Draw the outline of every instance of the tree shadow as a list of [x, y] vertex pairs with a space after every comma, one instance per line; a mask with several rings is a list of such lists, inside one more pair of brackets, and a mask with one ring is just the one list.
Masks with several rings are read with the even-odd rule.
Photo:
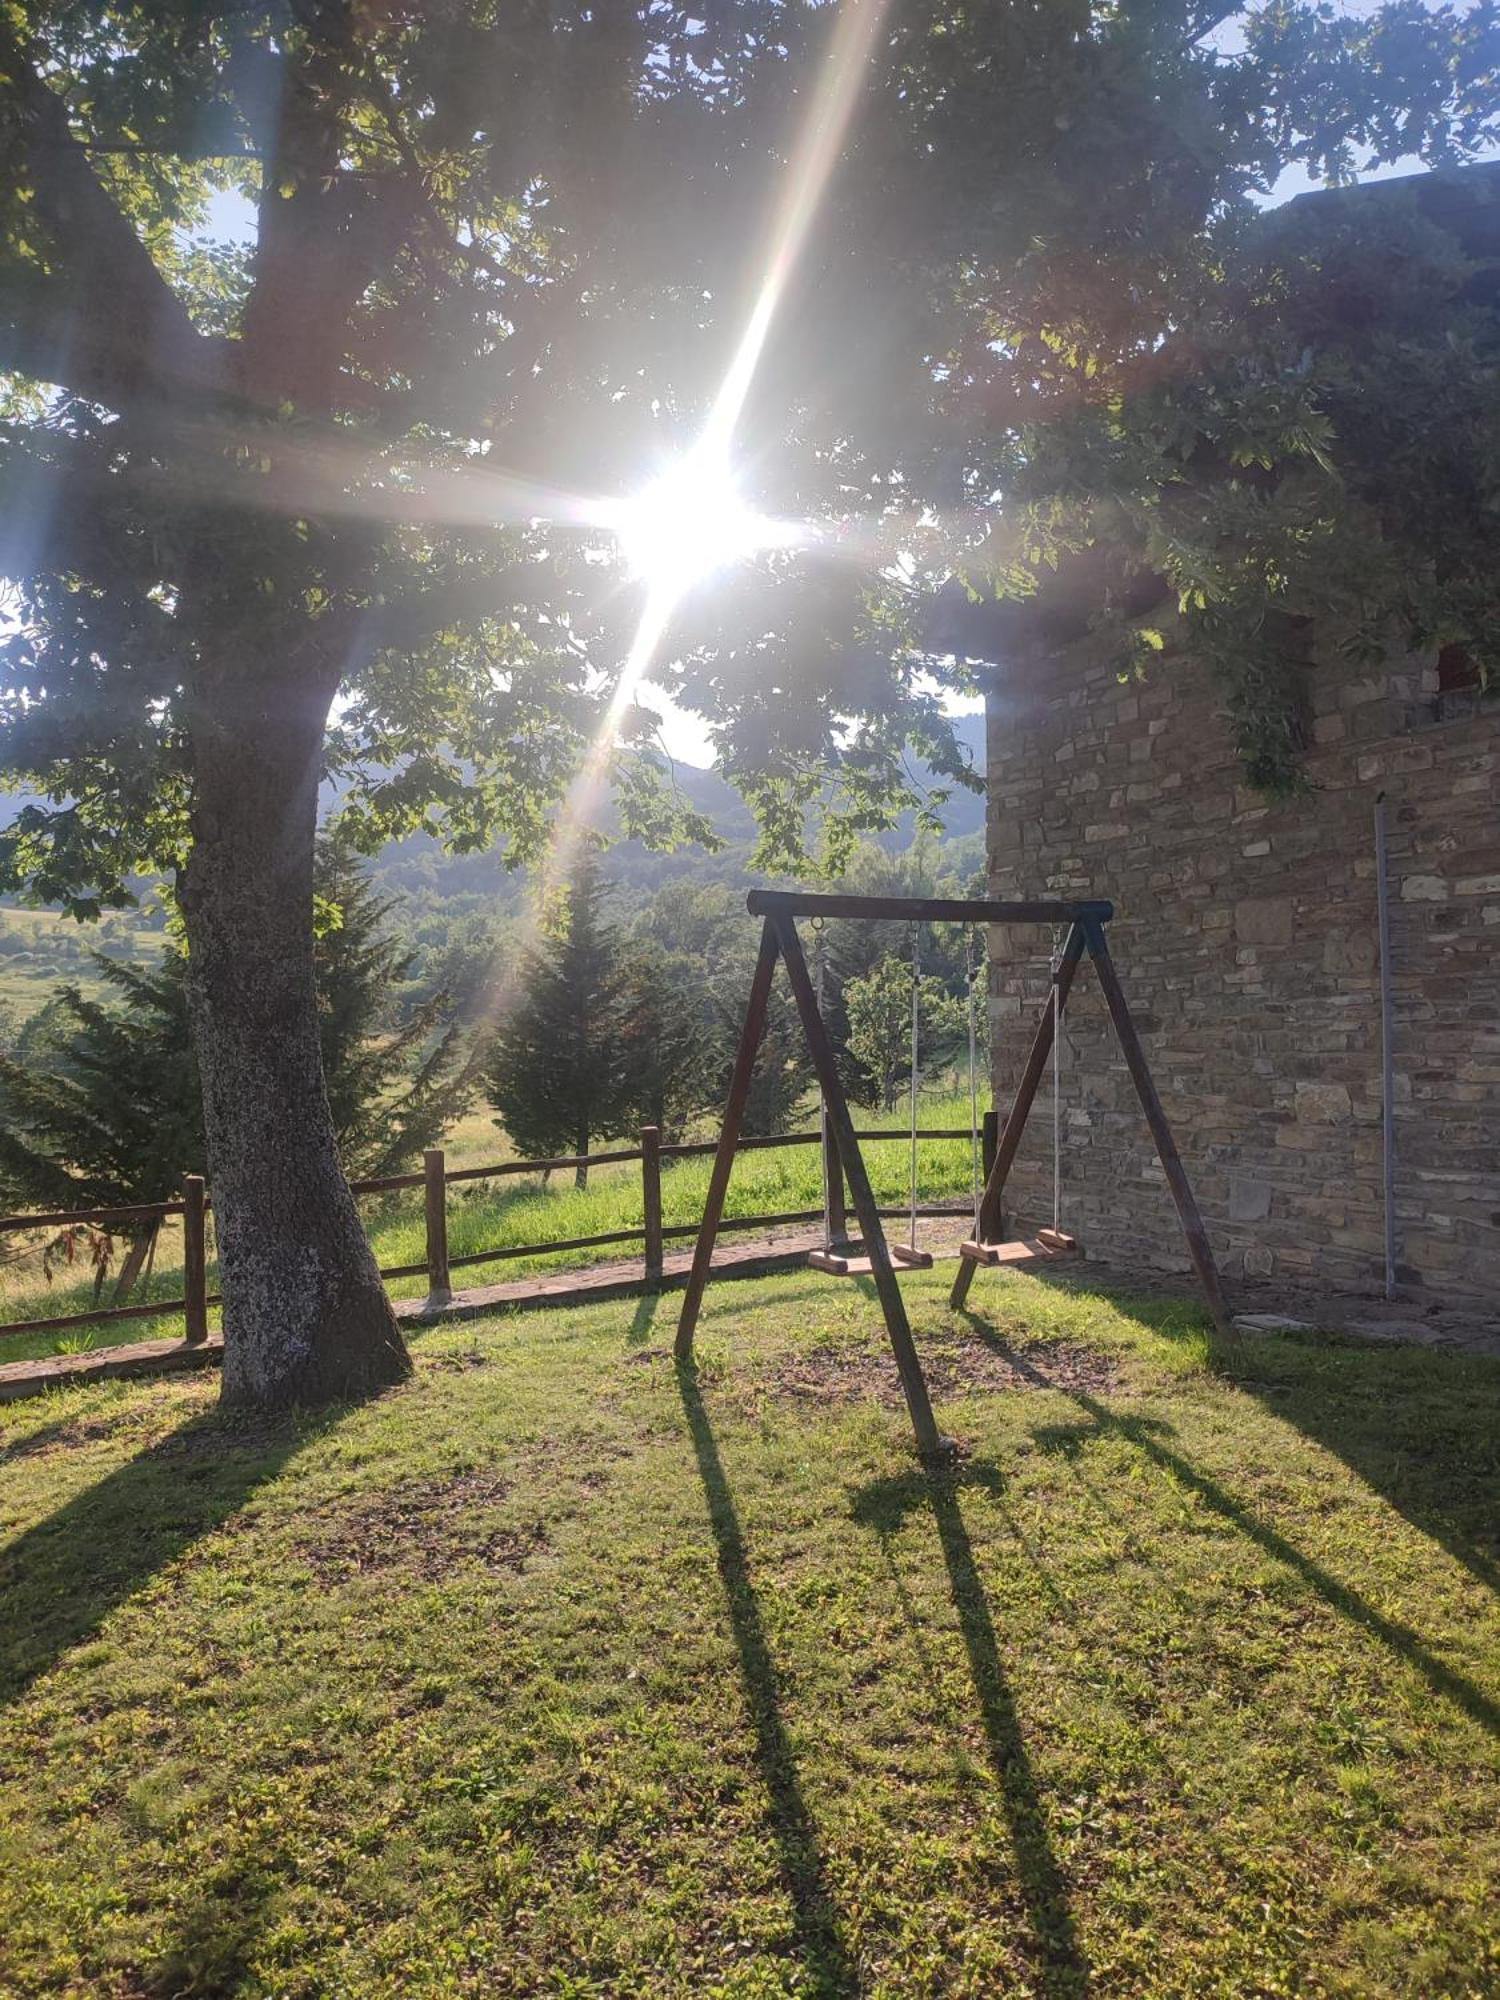
[[792, 1909], [799, 1956], [810, 1980], [809, 1993], [830, 1996], [856, 1995], [861, 1987], [842, 1940], [814, 1823], [801, 1789], [795, 1759], [782, 1717], [780, 1687], [750, 1573], [749, 1560], [731, 1490], [694, 1370], [687, 1364], [677, 1369], [680, 1394], [693, 1439], [756, 1746], [756, 1757], [769, 1797], [769, 1818], [781, 1875]]
[[209, 1882], [195, 1886], [191, 1900], [176, 1920], [172, 1940], [150, 1966], [135, 1971], [131, 1991], [144, 2000], [179, 2000], [186, 1995], [225, 1995], [251, 1991], [253, 1948], [267, 1927], [270, 1904], [281, 1886], [264, 1867], [229, 1860], [218, 1863]]
[[[1353, 1587], [1340, 1580], [1166, 1441], [1175, 1435], [1169, 1423], [1116, 1412], [1085, 1390], [1060, 1387], [1026, 1364], [1024, 1352], [1006, 1348], [1013, 1365], [1041, 1387], [1065, 1396], [1086, 1415], [1088, 1422], [1038, 1427], [1032, 1435], [1039, 1448], [1079, 1458], [1091, 1443], [1113, 1436], [1128, 1442], [1265, 1553], [1304, 1579], [1338, 1614], [1372, 1634], [1426, 1679], [1434, 1691], [1452, 1702], [1491, 1733], [1500, 1733], [1500, 1705], [1471, 1681], [1438, 1658], [1416, 1630], [1382, 1613]], [[990, 1345], [1000, 1345], [999, 1337], [976, 1325], [975, 1332]]]
[[1237, 1386], [1260, 1401], [1276, 1416], [1331, 1453], [1425, 1536], [1436, 1542], [1491, 1591], [1500, 1593], [1500, 1363], [1431, 1349], [1375, 1347], [1338, 1335], [1282, 1335], [1257, 1345], [1226, 1370]]
[[1003, 1490], [1000, 1471], [990, 1463], [972, 1462], [966, 1465], [913, 1471], [866, 1486], [854, 1497], [855, 1520], [877, 1531], [887, 1548], [910, 1512], [932, 1508], [981, 1717], [991, 1766], [997, 1779], [1030, 1928], [1037, 1991], [1053, 2000], [1085, 1994], [1089, 1984], [1089, 1965], [1076, 1932], [1067, 1883], [1051, 1845], [1045, 1810], [1025, 1744], [1016, 1705], [1002, 1666], [992, 1616], [960, 1508], [959, 1496], [964, 1487], [976, 1488], [997, 1499]]
[[[1213, 1371], [1340, 1460], [1364, 1483], [1492, 1591], [1500, 1592], [1500, 1364], [1487, 1358], [1402, 1343], [1379, 1345], [1339, 1333], [1323, 1331], [1208, 1340], [1208, 1362]], [[1152, 1297], [1131, 1287], [1108, 1295], [1117, 1313], [1158, 1337], [1202, 1336], [1182, 1298]], [[1081, 1278], [1076, 1271], [1031, 1273], [1042, 1284], [1075, 1290]], [[982, 1338], [983, 1324], [970, 1320]]]
[[[221, 1525], [262, 1482], [275, 1475], [311, 1434], [307, 1423], [291, 1416], [251, 1420], [216, 1411], [186, 1423], [100, 1479], [0, 1551], [0, 1707], [12, 1701], [73, 1648], [96, 1634], [111, 1612], [202, 1537]], [[339, 1420], [340, 1412], [317, 1419], [320, 1427]]]

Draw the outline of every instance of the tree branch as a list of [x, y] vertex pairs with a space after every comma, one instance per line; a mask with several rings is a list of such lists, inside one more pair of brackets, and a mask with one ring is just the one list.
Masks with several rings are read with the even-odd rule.
[[69, 126], [65, 103], [40, 77], [28, 47], [0, 13], [0, 164], [31, 196], [31, 208], [47, 232], [55, 268], [32, 286], [21, 285], [8, 343], [12, 355], [25, 358], [28, 373], [118, 405], [146, 390], [213, 392], [224, 380], [224, 343], [202, 336], [133, 228], [96, 176]]

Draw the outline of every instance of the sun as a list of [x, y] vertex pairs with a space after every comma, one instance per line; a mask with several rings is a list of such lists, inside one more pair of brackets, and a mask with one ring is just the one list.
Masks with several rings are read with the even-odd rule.
[[630, 572], [656, 596], [674, 601], [709, 577], [770, 548], [788, 546], [795, 537], [788, 527], [756, 511], [742, 497], [727, 461], [718, 453], [700, 446], [677, 461], [641, 492], [618, 506], [614, 529]]

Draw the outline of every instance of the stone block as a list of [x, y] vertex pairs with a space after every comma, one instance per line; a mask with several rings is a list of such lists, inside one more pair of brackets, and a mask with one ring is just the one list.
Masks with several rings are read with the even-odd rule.
[[1286, 897], [1241, 899], [1235, 903], [1235, 931], [1238, 941], [1247, 944], [1288, 944], [1293, 934], [1293, 908]]
[[1229, 1203], [1229, 1217], [1232, 1222], [1246, 1223], [1264, 1220], [1269, 1214], [1271, 1202], [1271, 1189], [1268, 1183], [1246, 1176], [1235, 1176], [1230, 1182]]
[[1344, 1085], [1313, 1082], [1298, 1082], [1295, 1087], [1295, 1115], [1301, 1121], [1311, 1123], [1335, 1123], [1347, 1120], [1352, 1116], [1352, 1104], [1349, 1091]]

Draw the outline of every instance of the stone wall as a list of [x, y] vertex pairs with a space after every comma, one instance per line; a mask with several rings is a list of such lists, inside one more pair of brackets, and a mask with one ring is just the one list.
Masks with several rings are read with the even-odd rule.
[[[1244, 787], [1210, 676], [1169, 652], [1144, 684], [1126, 684], [1085, 644], [999, 672], [988, 718], [990, 893], [1109, 896], [1119, 912], [1109, 934], [1120, 975], [1227, 1280], [1254, 1275], [1373, 1291], [1383, 1284], [1381, 1101], [1374, 803], [1386, 794], [1392, 909], [1398, 1281], [1414, 1296], [1500, 1299], [1500, 703], [1439, 693], [1436, 666], [1403, 657], [1379, 672], [1322, 667], [1313, 678], [1312, 794], [1274, 803]], [[1092, 976], [1085, 966], [1065, 1021], [1062, 1088], [1062, 1223], [1100, 1256], [1185, 1269], [1176, 1218]], [[995, 934], [990, 978], [996, 1088], [1002, 1111], [1046, 992], [1048, 939], [1021, 930]], [[1010, 1203], [1024, 1221], [1051, 1219], [1052, 1109], [1049, 1085], [1039, 1098], [1011, 1184]]]

